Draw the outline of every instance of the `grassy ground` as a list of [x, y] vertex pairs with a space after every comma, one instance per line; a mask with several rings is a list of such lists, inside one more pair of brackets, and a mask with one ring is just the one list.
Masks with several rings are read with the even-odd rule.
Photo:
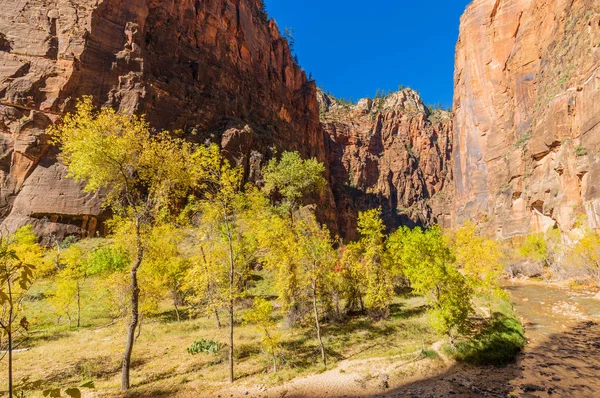
[[[32, 324], [31, 338], [26, 345], [29, 350], [15, 354], [15, 380], [28, 377], [32, 380], [43, 379], [47, 387], [72, 387], [93, 379], [98, 395], [115, 396], [119, 388], [121, 357], [124, 348], [126, 323], [122, 321], [112, 324], [107, 299], [97, 287], [99, 281], [89, 280], [87, 290], [95, 293], [85, 304], [80, 329], [70, 329], [64, 316], [57, 325], [57, 317], [45, 298], [53, 293], [50, 281], [38, 281], [31, 291], [31, 298], [26, 304], [25, 311]], [[159, 313], [144, 320], [141, 333], [134, 348], [131, 378], [133, 387], [128, 396], [149, 396], [170, 395], [180, 391], [209, 393], [224, 388], [227, 371], [226, 348], [216, 355], [207, 354], [191, 355], [186, 350], [196, 338], [206, 338], [225, 343], [227, 339], [227, 327], [218, 329], [213, 318], [188, 319], [185, 308], [182, 321], [177, 323], [173, 308], [164, 303]], [[391, 307], [391, 318], [374, 323], [362, 315], [353, 317], [343, 324], [325, 323], [323, 332], [331, 369], [340, 360], [396, 356], [423, 350], [433, 356], [427, 349], [441, 338], [428, 324], [425, 304], [423, 298], [406, 295], [397, 296]], [[260, 349], [260, 335], [254, 326], [236, 324], [235, 337], [236, 376], [238, 385], [280, 385], [300, 376], [318, 373], [324, 370], [319, 361], [319, 352], [313, 328], [293, 329], [280, 327], [284, 342], [284, 363], [277, 374], [271, 373], [271, 361]], [[258, 283], [254, 293], [270, 295], [269, 288]], [[0, 363], [0, 375], [6, 373], [6, 360]], [[244, 309], [240, 307], [236, 321], [240, 321]], [[1, 377], [0, 389], [5, 389], [5, 378]]]

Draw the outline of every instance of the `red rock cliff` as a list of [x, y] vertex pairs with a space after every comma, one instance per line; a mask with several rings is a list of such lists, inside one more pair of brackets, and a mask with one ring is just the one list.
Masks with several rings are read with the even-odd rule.
[[[326, 163], [327, 159], [320, 122], [315, 86], [294, 62], [286, 40], [281, 37], [276, 23], [261, 12], [259, 0], [27, 0], [9, 0], [1, 2], [0, 21], [0, 137], [2, 148], [0, 168], [0, 217], [11, 228], [32, 221], [41, 232], [94, 233], [101, 215], [99, 198], [81, 193], [81, 187], [65, 177], [65, 169], [56, 159], [56, 153], [48, 144], [44, 129], [66, 112], [73, 110], [78, 97], [91, 94], [98, 105], [109, 105], [124, 112], [145, 114], [154, 128], [183, 129], [191, 140], [219, 139], [229, 158], [245, 165], [249, 178], [253, 178], [263, 158], [273, 146], [280, 150], [298, 150], [305, 156], [313, 156]], [[321, 209], [330, 220], [335, 216], [335, 205], [329, 191], [323, 196]]]
[[356, 105], [344, 104], [319, 91], [323, 124], [328, 140], [329, 163], [331, 172], [332, 187], [337, 205], [340, 229], [350, 238], [355, 238], [357, 212], [381, 206], [384, 219], [389, 227], [421, 224], [448, 223], [450, 210], [442, 190], [451, 186], [452, 123], [450, 113], [440, 110], [430, 113], [417, 93], [409, 88], [382, 98], [360, 100]]
[[556, 226], [564, 230], [571, 229], [579, 216], [585, 214], [590, 224], [600, 228], [600, 75], [600, 2], [596, 0], [474, 0], [462, 17], [456, 55], [454, 117], [455, 135], [454, 157], [455, 199], [454, 224], [470, 219], [477, 219], [502, 238], [544, 230]]

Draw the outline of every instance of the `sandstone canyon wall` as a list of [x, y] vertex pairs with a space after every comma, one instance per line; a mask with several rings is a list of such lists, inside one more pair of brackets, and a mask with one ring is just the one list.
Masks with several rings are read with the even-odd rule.
[[504, 238], [534, 232], [541, 232], [553, 227], [568, 231], [584, 216], [592, 227], [600, 229], [600, 2], [596, 0], [473, 0], [462, 17], [456, 56], [454, 113], [455, 140], [454, 151], [454, 199], [453, 222], [456, 226], [468, 219], [476, 220], [489, 230]]
[[0, 221], [9, 229], [32, 222], [40, 233], [91, 235], [101, 230], [103, 215], [99, 197], [83, 193], [80, 185], [69, 179], [44, 131], [73, 108], [79, 96], [92, 95], [97, 105], [109, 105], [123, 112], [145, 114], [154, 128], [181, 129], [191, 141], [219, 141], [230, 159], [244, 165], [248, 179], [257, 179], [260, 165], [276, 151], [295, 150], [325, 163], [331, 189], [320, 198], [321, 217], [343, 236], [353, 239], [358, 211], [381, 206], [388, 226], [440, 223], [457, 225], [471, 218], [502, 238], [553, 228], [570, 229], [584, 214], [592, 227], [600, 227], [600, 13], [598, 0], [473, 0], [462, 18], [456, 57], [454, 116], [442, 111], [429, 112], [416, 92], [407, 89], [375, 100], [364, 99], [355, 105], [342, 103], [316, 89], [296, 63], [275, 22], [267, 18], [257, 0], [0, 0]]
[[417, 93], [409, 88], [381, 98], [360, 100], [356, 105], [341, 102], [322, 92], [318, 93], [322, 116], [323, 126], [326, 136], [332, 187], [337, 205], [340, 230], [345, 232], [347, 238], [356, 238], [356, 221], [358, 211], [381, 207], [384, 220], [389, 228], [401, 225], [428, 225], [435, 223], [449, 224], [451, 208], [446, 193], [451, 187], [452, 170], [451, 163], [453, 135], [451, 113], [441, 110], [429, 111]]
[[[73, 110], [77, 99], [83, 95], [92, 95], [97, 105], [109, 105], [123, 112], [145, 114], [154, 128], [182, 129], [189, 139], [200, 142], [209, 139], [220, 142], [229, 158], [245, 166], [249, 179], [254, 178], [264, 156], [269, 156], [271, 150], [299, 150], [304, 157], [314, 157], [327, 164], [327, 155], [320, 125], [315, 85], [294, 62], [286, 39], [282, 38], [276, 24], [261, 11], [261, 0], [1, 0], [0, 5], [0, 140], [2, 151], [0, 166], [0, 218], [9, 229], [32, 222], [40, 233], [77, 234], [94, 234], [101, 225], [102, 214], [99, 197], [82, 193], [81, 186], [66, 177], [65, 167], [57, 160], [56, 150], [50, 146], [44, 130], [65, 113]], [[330, 191], [321, 198], [323, 216], [335, 226], [335, 205]]]

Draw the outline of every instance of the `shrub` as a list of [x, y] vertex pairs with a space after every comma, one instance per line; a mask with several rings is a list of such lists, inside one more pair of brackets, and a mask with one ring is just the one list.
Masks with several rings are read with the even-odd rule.
[[579, 145], [575, 148], [575, 152], [578, 157], [579, 157], [587, 155], [587, 150], [584, 146], [580, 145]]
[[440, 359], [440, 357], [438, 353], [434, 350], [427, 349], [423, 349], [421, 353], [421, 354], [424, 358], [431, 359]]
[[495, 313], [488, 325], [469, 340], [458, 343], [456, 349], [453, 354], [457, 360], [478, 365], [490, 365], [501, 366], [513, 361], [515, 357], [522, 349], [526, 344], [523, 327], [517, 319], [500, 313]]
[[187, 352], [193, 355], [201, 353], [214, 354], [218, 353], [224, 346], [224, 344], [213, 340], [207, 340], [202, 338], [196, 340], [187, 348]]

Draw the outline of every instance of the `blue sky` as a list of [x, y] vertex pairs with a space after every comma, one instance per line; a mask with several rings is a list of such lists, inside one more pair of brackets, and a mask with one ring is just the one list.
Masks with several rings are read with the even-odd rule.
[[311, 72], [319, 85], [339, 97], [358, 99], [374, 95], [377, 89], [397, 91], [399, 85], [409, 86], [419, 91], [427, 104], [440, 103], [444, 106], [452, 106], [453, 87], [454, 50], [458, 35], [459, 19], [470, 0], [379, 0], [373, 1], [341, 0], [265, 0], [269, 15], [276, 20], [281, 30], [288, 26], [294, 29], [295, 48], [300, 64], [307, 72]]

